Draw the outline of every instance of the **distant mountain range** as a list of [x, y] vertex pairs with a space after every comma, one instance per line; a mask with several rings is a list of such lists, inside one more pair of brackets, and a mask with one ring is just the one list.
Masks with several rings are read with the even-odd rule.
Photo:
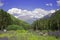
[[[19, 19], [23, 20], [29, 23], [30, 24], [34, 23], [32, 22], [34, 21], [42, 18], [30, 18], [29, 16], [29, 18], [26, 16], [22, 16], [24, 17], [19, 17]], [[54, 13], [49, 13], [49, 14], [43, 17], [44, 18], [48, 18]]]

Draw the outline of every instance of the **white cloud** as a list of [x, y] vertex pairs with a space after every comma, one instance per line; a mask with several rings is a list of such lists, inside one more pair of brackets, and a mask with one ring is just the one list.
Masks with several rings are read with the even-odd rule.
[[60, 0], [58, 0], [57, 3], [58, 6], [60, 6]]
[[57, 11], [60, 10], [60, 9], [57, 9]]
[[5, 4], [0, 1], [0, 7], [4, 5]]
[[48, 4], [45, 5], [47, 6], [53, 6], [53, 4], [52, 3], [48, 3]]
[[14, 13], [19, 14], [21, 13], [21, 9], [15, 8], [11, 8], [13, 9], [9, 9], [8, 12], [12, 14], [16, 14]]
[[[24, 10], [16, 8], [12, 8], [13, 9], [9, 9], [7, 12], [13, 15], [17, 18], [21, 18], [22, 16], [23, 20], [25, 18], [29, 19], [27, 18], [41, 18], [49, 14], [50, 13], [56, 12], [53, 10], [47, 11], [43, 9], [39, 8], [37, 8], [32, 11]], [[24, 17], [24, 18], [23, 19], [23, 17]]]
[[50, 13], [54, 13], [56, 11], [54, 10], [50, 10]]

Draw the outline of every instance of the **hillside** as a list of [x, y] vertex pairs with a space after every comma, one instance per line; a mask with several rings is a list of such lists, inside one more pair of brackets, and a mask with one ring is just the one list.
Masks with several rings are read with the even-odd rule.
[[8, 27], [6, 26], [13, 25], [18, 25], [24, 27], [26, 30], [26, 26], [28, 29], [29, 25], [27, 22], [20, 20], [16, 18], [12, 15], [2, 10], [0, 10], [0, 30], [6, 29]]
[[48, 18], [44, 18], [37, 20], [32, 23], [32, 25], [35, 31], [36, 29], [39, 30], [60, 30], [60, 10], [59, 10], [54, 13]]

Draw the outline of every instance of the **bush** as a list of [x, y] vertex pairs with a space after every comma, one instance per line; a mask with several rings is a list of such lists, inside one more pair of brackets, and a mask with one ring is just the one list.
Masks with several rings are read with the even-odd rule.
[[9, 25], [7, 28], [7, 30], [23, 30], [24, 28], [22, 26], [16, 25]]

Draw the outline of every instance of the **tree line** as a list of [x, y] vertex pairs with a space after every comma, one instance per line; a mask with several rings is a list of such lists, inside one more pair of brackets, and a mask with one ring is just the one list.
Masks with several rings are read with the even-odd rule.
[[0, 30], [7, 29], [8, 28], [12, 29], [16, 29], [18, 25], [18, 28], [22, 29], [20, 28], [27, 29], [28, 29], [30, 25], [26, 22], [18, 19], [19, 18], [16, 18], [12, 15], [1, 9], [0, 10]]
[[33, 29], [36, 30], [60, 30], [60, 10], [57, 11], [50, 16], [52, 17], [46, 18], [39, 19], [33, 22], [32, 25]]

